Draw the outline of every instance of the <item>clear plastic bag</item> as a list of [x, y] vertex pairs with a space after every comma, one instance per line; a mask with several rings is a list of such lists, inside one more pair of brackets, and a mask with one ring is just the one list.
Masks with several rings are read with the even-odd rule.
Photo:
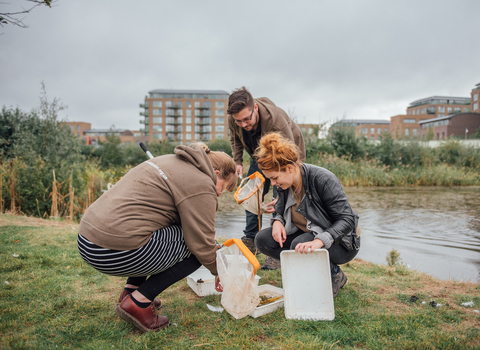
[[227, 312], [237, 319], [243, 318], [255, 310], [260, 301], [258, 290], [257, 286], [258, 282], [255, 277], [257, 269], [261, 266], [256, 258], [243, 243], [240, 239], [230, 239], [224, 243], [224, 247], [217, 251], [217, 268], [221, 283], [223, 287], [223, 291], [221, 299], [221, 303]]
[[[251, 175], [244, 179], [243, 179], [235, 193], [234, 197], [238, 204], [242, 204], [245, 209], [250, 212], [257, 215], [261, 215], [267, 211], [267, 207], [263, 201], [263, 192], [265, 179], [260, 172], [256, 172]], [[247, 182], [244, 184], [245, 180]]]

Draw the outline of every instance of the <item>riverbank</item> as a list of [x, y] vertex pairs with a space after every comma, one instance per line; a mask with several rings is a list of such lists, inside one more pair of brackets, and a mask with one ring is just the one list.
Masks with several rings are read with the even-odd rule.
[[[65, 348], [125, 349], [154, 348], [182, 349], [187, 348], [212, 349], [266, 348], [289, 349], [323, 348], [334, 349], [403, 349], [407, 348], [472, 349], [480, 344], [480, 315], [477, 311], [480, 306], [480, 288], [478, 284], [439, 280], [401, 266], [391, 267], [369, 263], [358, 259], [342, 267], [349, 279], [335, 300], [335, 320], [318, 322], [286, 320], [283, 308], [257, 319], [248, 317], [237, 321], [227, 313], [216, 313], [208, 310], [205, 304], [220, 305], [220, 296], [198, 297], [183, 280], [168, 289], [160, 296], [164, 305], [160, 312], [169, 317], [172, 324], [165, 330], [157, 333], [143, 334], [117, 316], [113, 310], [125, 279], [102, 275], [83, 263], [76, 249], [77, 224], [19, 216], [0, 214], [0, 253], [2, 258], [0, 297], [0, 345], [7, 349], [34, 348], [38, 349]], [[259, 271], [260, 283], [282, 287], [281, 271]], [[461, 305], [472, 302], [474, 307]]]

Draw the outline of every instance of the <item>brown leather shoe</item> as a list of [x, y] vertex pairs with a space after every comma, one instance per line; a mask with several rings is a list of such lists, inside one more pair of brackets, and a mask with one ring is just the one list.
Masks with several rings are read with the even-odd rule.
[[152, 302], [149, 307], [145, 308], [141, 308], [135, 304], [133, 300], [131, 299], [131, 295], [127, 295], [120, 304], [118, 304], [115, 310], [118, 315], [126, 321], [135, 325], [139, 329], [144, 332], [154, 331], [154, 332], [164, 328], [169, 325], [169, 319], [165, 316], [157, 315], [154, 307]]
[[[121, 294], [119, 298], [118, 303], [122, 302], [123, 300], [126, 296], [131, 294], [133, 292], [128, 291], [124, 289]], [[157, 298], [155, 298], [153, 302], [155, 309], [159, 310], [162, 306], [161, 300]]]

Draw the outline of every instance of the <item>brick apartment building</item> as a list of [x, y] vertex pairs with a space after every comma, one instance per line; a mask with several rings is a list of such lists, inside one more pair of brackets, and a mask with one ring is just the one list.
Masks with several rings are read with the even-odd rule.
[[463, 113], [453, 114], [446, 116], [422, 121], [419, 123], [421, 127], [420, 132], [420, 136], [426, 136], [430, 128], [433, 135], [433, 140], [444, 140], [451, 136], [461, 136], [467, 138], [469, 133], [474, 134], [480, 126], [480, 113], [469, 113]]
[[106, 141], [106, 135], [114, 135], [119, 137], [122, 144], [127, 146], [132, 144], [137, 141], [135, 137], [135, 133], [129, 130], [123, 129], [91, 129], [92, 124], [85, 122], [64, 122], [67, 124], [74, 135], [87, 141], [88, 140], [93, 145], [97, 145], [101, 142]]
[[407, 109], [407, 115], [399, 115], [391, 117], [391, 129], [392, 137], [396, 139], [403, 139], [420, 135], [420, 130], [422, 127], [419, 122], [422, 121], [438, 118], [442, 118], [453, 113], [468, 113], [471, 109], [470, 98], [466, 97], [433, 96], [411, 102]]
[[332, 124], [331, 128], [344, 127], [351, 127], [355, 128], [355, 133], [356, 137], [365, 137], [370, 140], [379, 140], [382, 134], [390, 132], [390, 121], [386, 120], [362, 119], [344, 119]]
[[472, 88], [471, 97], [471, 112], [478, 113], [480, 113], [480, 84], [479, 82], [473, 90]]
[[222, 90], [176, 90], [159, 89], [150, 91], [144, 102], [139, 106], [144, 109], [140, 115], [145, 117], [139, 122], [145, 126], [141, 130], [145, 140], [150, 142], [167, 140], [188, 144], [199, 140], [206, 141], [211, 141], [223, 139], [228, 139], [227, 112], [229, 93]]

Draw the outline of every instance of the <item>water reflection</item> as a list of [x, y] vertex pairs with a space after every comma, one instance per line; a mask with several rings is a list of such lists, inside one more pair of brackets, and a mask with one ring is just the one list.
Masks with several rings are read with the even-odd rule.
[[[359, 258], [376, 263], [384, 264], [387, 253], [393, 248], [400, 252], [400, 258], [411, 267], [443, 279], [468, 280], [480, 282], [480, 188], [447, 188], [425, 187], [423, 188], [345, 188], [349, 201], [360, 216], [360, 224], [362, 228], [362, 247], [358, 255]], [[243, 234], [245, 216], [241, 206], [236, 206], [217, 214], [216, 224], [217, 236], [228, 238], [240, 238]], [[262, 223], [264, 227], [269, 226], [270, 215], [265, 215]]]

